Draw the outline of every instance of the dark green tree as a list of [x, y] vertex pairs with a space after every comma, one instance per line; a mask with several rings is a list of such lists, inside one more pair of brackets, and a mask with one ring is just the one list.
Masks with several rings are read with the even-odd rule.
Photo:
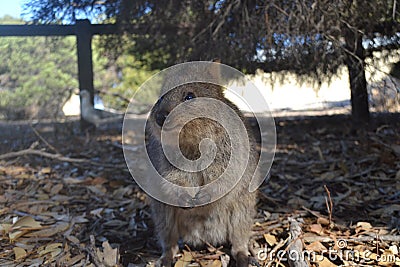
[[[289, 48], [292, 60], [289, 64], [301, 66], [307, 71], [314, 68], [314, 73], [321, 72], [331, 74], [342, 64], [348, 68], [351, 93], [352, 115], [356, 122], [366, 122], [369, 118], [367, 83], [365, 73], [366, 63], [365, 59], [369, 57], [373, 59], [373, 51], [393, 51], [385, 55], [397, 53], [400, 46], [399, 8], [395, 1], [387, 0], [364, 1], [358, 0], [336, 0], [332, 1], [324, 0], [292, 1], [285, 1], [271, 0], [266, 11], [270, 33], [281, 32], [291, 40]], [[275, 43], [277, 39], [270, 35], [269, 42]]]
[[[353, 118], [358, 122], [365, 122], [369, 119], [368, 96], [365, 75], [365, 58], [372, 56], [373, 51], [391, 50], [396, 51], [400, 46], [399, 8], [395, 0], [374, 0], [370, 1], [352, 0], [271, 0], [267, 1], [255, 0], [202, 0], [198, 1], [116, 0], [95, 1], [91, 0], [46, 0], [42, 1], [34, 0], [27, 3], [26, 8], [33, 14], [33, 18], [42, 23], [72, 22], [79, 16], [86, 16], [96, 21], [110, 21], [118, 23], [121, 27], [121, 32], [130, 32], [130, 45], [124, 48], [129, 50], [137, 60], [153, 68], [161, 68], [176, 63], [189, 60], [208, 60], [219, 57], [223, 62], [246, 72], [254, 72], [257, 68], [267, 71], [287, 70], [320, 78], [335, 73], [340, 65], [346, 65], [349, 71]], [[115, 48], [115, 41], [120, 41], [124, 38], [106, 40], [104, 47]]]

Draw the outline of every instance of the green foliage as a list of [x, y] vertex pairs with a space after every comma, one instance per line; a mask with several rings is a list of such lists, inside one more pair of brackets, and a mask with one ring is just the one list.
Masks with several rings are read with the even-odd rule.
[[99, 37], [95, 39], [93, 55], [94, 61], [94, 76], [95, 88], [99, 90], [102, 94], [102, 98], [106, 106], [120, 110], [126, 109], [128, 103], [133, 96], [136, 108], [135, 111], [139, 113], [146, 110], [148, 105], [154, 104], [154, 100], [158, 98], [159, 91], [149, 91], [139, 90], [141, 85], [154, 74], [158, 71], [156, 70], [151, 70], [145, 66], [132, 55], [127, 52], [124, 52], [112, 60], [104, 54], [104, 50], [100, 47], [101, 43], [104, 40]]
[[6, 16], [0, 17], [0, 23], [3, 24], [25, 24], [25, 22], [23, 20], [17, 19], [9, 15], [4, 15]]
[[[62, 38], [48, 37], [2, 37], [0, 40], [0, 62], [4, 63], [0, 66], [0, 109], [8, 115], [16, 111], [20, 113], [20, 117], [30, 116], [49, 117], [54, 117], [58, 115], [63, 103], [69, 96], [73, 88], [77, 88], [77, 78], [76, 55], [75, 41], [73, 37]], [[6, 18], [8, 22], [11, 18]], [[30, 114], [26, 114], [28, 109]], [[19, 23], [16, 19], [15, 23]]]
[[[71, 96], [73, 89], [79, 87], [78, 83], [76, 41], [75, 37], [4, 37], [0, 38], [0, 89], [0, 118], [21, 119], [29, 117], [42, 118], [55, 118], [62, 115], [61, 110], [64, 103]], [[93, 44], [94, 85], [96, 89], [104, 93], [103, 98], [106, 106], [122, 110], [127, 107], [127, 102], [122, 99], [130, 99], [137, 91], [140, 85], [155, 72], [144, 68], [131, 56], [127, 54], [122, 54], [114, 60], [110, 60], [99, 47], [100, 38], [95, 38]], [[138, 102], [138, 112], [142, 111], [144, 106], [153, 102], [158, 92], [141, 92], [140, 97], [135, 98]], [[0, 25], [4, 22], [17, 24], [21, 21], [8, 17], [0, 20]]]

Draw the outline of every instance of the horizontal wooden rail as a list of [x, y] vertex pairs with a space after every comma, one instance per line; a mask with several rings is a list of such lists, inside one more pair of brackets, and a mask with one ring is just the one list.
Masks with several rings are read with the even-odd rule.
[[[0, 36], [61, 36], [76, 35], [79, 31], [80, 25], [79, 23], [75, 25], [0, 25]], [[88, 29], [91, 35], [98, 35], [113, 34], [117, 33], [118, 29], [117, 25], [113, 24], [89, 24]]]

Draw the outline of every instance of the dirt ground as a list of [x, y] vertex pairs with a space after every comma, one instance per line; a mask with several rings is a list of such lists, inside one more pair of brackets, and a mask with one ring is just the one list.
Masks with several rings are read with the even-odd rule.
[[[307, 251], [305, 259], [309, 266], [400, 266], [400, 114], [374, 114], [371, 123], [366, 130], [353, 124], [349, 116], [343, 115], [312, 117], [283, 117], [275, 119], [277, 131], [277, 151], [269, 180], [259, 188], [258, 215], [254, 222], [251, 252], [261, 266], [289, 266], [291, 252]], [[61, 123], [2, 122], [0, 128], [0, 266], [147, 266], [161, 254], [155, 238], [146, 196], [134, 182], [125, 164], [121, 146], [121, 123], [116, 123], [87, 134], [80, 132], [79, 120]], [[229, 257], [229, 248], [209, 246], [200, 251], [183, 245], [175, 266], [227, 266], [233, 262]]]

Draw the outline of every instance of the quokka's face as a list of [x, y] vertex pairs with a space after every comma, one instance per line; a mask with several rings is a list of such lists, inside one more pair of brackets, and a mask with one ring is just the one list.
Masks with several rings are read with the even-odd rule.
[[[158, 101], [153, 109], [154, 120], [159, 127], [162, 127], [168, 115], [179, 105], [185, 102], [189, 103], [195, 101], [199, 98], [206, 98], [223, 99], [223, 92], [221, 87], [216, 85], [205, 83], [191, 83], [179, 86], [162, 95]], [[190, 110], [190, 103], [185, 107]]]
[[[207, 104], [207, 99], [215, 99], [224, 101], [223, 88], [214, 84], [198, 83], [191, 83], [177, 87], [162, 95], [153, 108], [150, 115], [150, 127], [152, 128], [153, 136], [161, 141], [161, 131], [168, 134], [171, 138], [179, 137], [179, 145], [183, 153], [191, 158], [195, 155], [201, 140], [205, 138], [215, 139], [223, 130], [221, 125], [214, 121], [207, 118], [207, 113], [218, 112], [218, 110], [213, 110], [212, 106]], [[170, 144], [169, 140], [164, 138], [162, 141], [165, 144]], [[187, 119], [195, 114], [194, 119]]]
[[[219, 86], [213, 84], [203, 83], [190, 83], [177, 87], [162, 95], [153, 108], [150, 115], [150, 119], [154, 127], [159, 129], [163, 128], [164, 131], [173, 130], [174, 127], [182, 126], [181, 124], [187, 112], [191, 112], [192, 103], [196, 102], [197, 114], [199, 109], [204, 109], [204, 113], [209, 112], [206, 101], [202, 102], [199, 108], [199, 103], [195, 100], [208, 98], [219, 99], [223, 99], [223, 89]], [[174, 116], [169, 117], [168, 125], [164, 125], [167, 118], [176, 108]], [[180, 109], [176, 109], [181, 103], [186, 103]], [[194, 123], [197, 120], [193, 120]]]

